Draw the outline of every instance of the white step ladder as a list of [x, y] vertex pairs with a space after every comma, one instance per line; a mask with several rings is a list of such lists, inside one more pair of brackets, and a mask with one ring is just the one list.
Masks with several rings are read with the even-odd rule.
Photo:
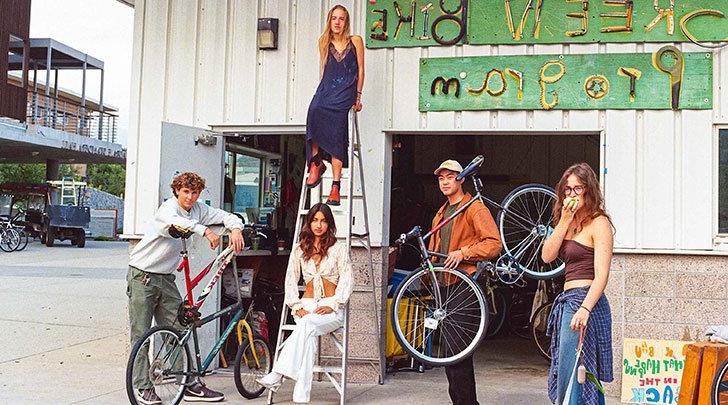
[[78, 200], [76, 190], [76, 183], [74, 178], [69, 176], [64, 176], [61, 181], [61, 198], [60, 205], [71, 205], [75, 206], [78, 205]]
[[[351, 256], [351, 246], [364, 247], [367, 251], [369, 276], [372, 286], [363, 291], [371, 291], [374, 305], [374, 315], [377, 327], [377, 343], [378, 359], [362, 358], [353, 358], [348, 356], [349, 308], [348, 302], [344, 310], [344, 323], [342, 327], [329, 334], [340, 354], [339, 356], [321, 356], [321, 338], [319, 338], [317, 361], [312, 372], [327, 376], [340, 395], [340, 404], [346, 404], [347, 368], [349, 360], [367, 362], [377, 370], [379, 383], [383, 383], [385, 368], [384, 353], [379, 339], [382, 335], [382, 330], [379, 313], [379, 300], [376, 293], [372, 254], [370, 239], [368, 212], [365, 191], [363, 162], [361, 156], [361, 145], [357, 114], [351, 110], [349, 117], [349, 167], [342, 170], [341, 185], [341, 206], [331, 206], [337, 225], [337, 239], [345, 239]], [[300, 230], [310, 206], [317, 202], [325, 202], [328, 195], [323, 188], [324, 184], [330, 187], [332, 170], [328, 170], [317, 187], [310, 189], [306, 186], [307, 166], [304, 170], [301, 194], [299, 200], [297, 221], [293, 241], [293, 247], [299, 242]], [[274, 354], [274, 365], [277, 360], [285, 338], [284, 333], [294, 330], [295, 324], [287, 324], [290, 309], [284, 304]], [[357, 217], [353, 214], [355, 200], [361, 201], [363, 220], [363, 232], [358, 233], [352, 232]], [[340, 365], [322, 365], [322, 360], [340, 360]], [[267, 404], [273, 404], [273, 392], [269, 391]], [[354, 183], [356, 172], [358, 170], [358, 191]], [[355, 288], [355, 292], [363, 290]]]

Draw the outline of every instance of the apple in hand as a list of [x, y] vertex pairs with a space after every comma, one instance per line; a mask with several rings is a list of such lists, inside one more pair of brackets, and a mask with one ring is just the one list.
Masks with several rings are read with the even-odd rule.
[[579, 201], [578, 197], [568, 197], [566, 198], [565, 198], [563, 203], [564, 207], [568, 208], [573, 209], [578, 205]]

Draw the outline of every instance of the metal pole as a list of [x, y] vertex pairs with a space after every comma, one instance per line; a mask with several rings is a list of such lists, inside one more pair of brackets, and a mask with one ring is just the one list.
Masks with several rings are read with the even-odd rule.
[[98, 135], [98, 139], [102, 141], [102, 136], [104, 120], [104, 69], [101, 69], [101, 82], [100, 91], [99, 112]]
[[31, 109], [32, 107], [32, 118], [33, 116], [32, 124], [36, 124], [38, 116], [38, 93], [37, 95], [38, 89], [38, 73], [37, 62], [33, 61], [33, 81], [34, 81], [33, 85], [32, 104]]
[[79, 113], [79, 123], [80, 125], [78, 133], [84, 135], [81, 131], [85, 131], [85, 127], [86, 109], [85, 110], [86, 102], [86, 80], [87, 66], [87, 62], [85, 59], [83, 64], [82, 87], [82, 92], [81, 107]]
[[55, 73], [54, 85], [53, 116], [53, 128], [56, 128], [58, 109], [58, 83], [59, 71], [58, 69], [54, 69]]
[[46, 69], [46, 85], [45, 92], [46, 96], [50, 96], [50, 70], [52, 53], [51, 50], [52, 49], [50, 45], [49, 44], [47, 48]]
[[46, 74], [45, 93], [46, 97], [44, 101], [44, 120], [43, 124], [47, 125], [47, 117], [49, 112], [48, 109], [48, 100], [50, 96], [50, 69], [51, 65], [52, 51], [51, 44], [49, 44], [47, 48], [46, 67]]

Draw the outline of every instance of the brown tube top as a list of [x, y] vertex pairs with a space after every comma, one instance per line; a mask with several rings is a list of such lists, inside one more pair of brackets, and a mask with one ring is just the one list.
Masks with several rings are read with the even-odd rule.
[[559, 251], [559, 256], [565, 263], [565, 281], [568, 282], [574, 280], [593, 280], [595, 275], [594, 264], [594, 249], [573, 240], [564, 240]]

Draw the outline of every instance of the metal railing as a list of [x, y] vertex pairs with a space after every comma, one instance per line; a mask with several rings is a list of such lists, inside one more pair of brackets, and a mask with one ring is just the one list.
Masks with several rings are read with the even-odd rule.
[[66, 132], [94, 138], [109, 142], [116, 143], [117, 131], [117, 119], [115, 115], [98, 111], [67, 100], [56, 98], [40, 93], [29, 91], [27, 103], [27, 124], [39, 125]]

